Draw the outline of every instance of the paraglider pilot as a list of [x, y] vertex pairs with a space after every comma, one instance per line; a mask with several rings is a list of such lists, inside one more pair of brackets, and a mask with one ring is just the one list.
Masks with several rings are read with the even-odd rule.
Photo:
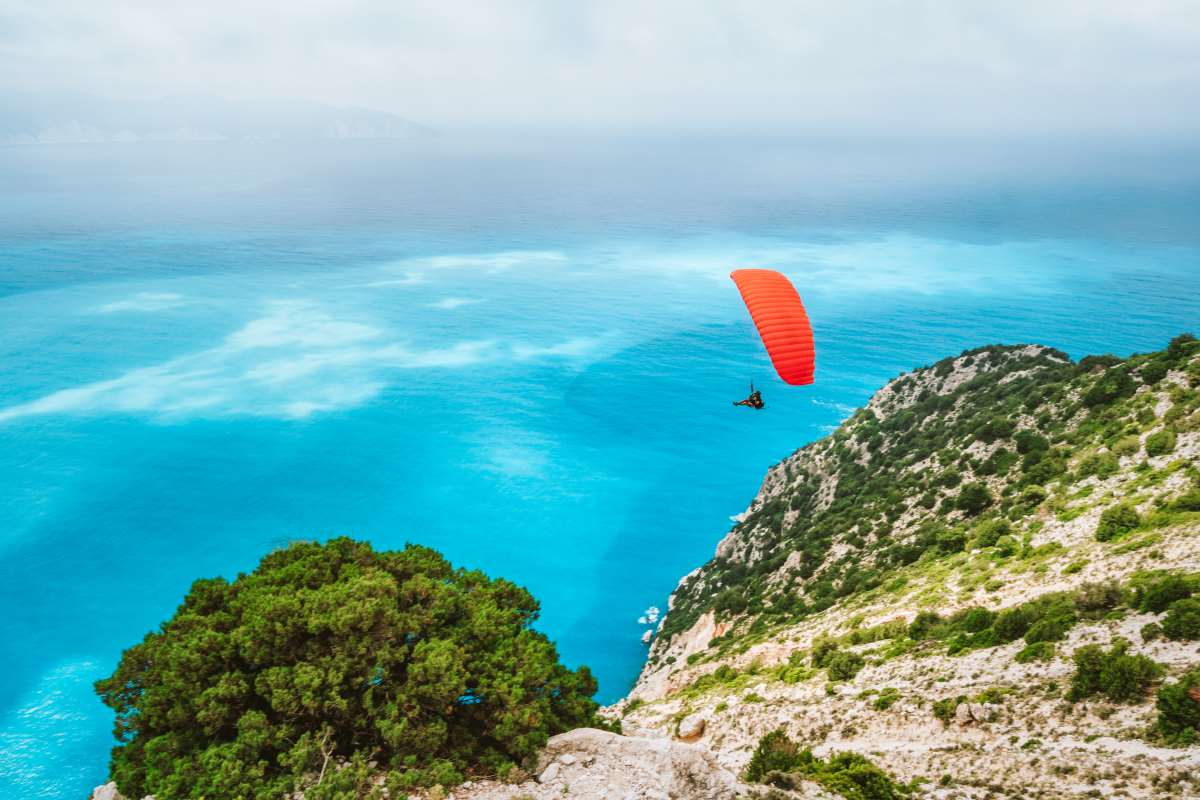
[[744, 406], [756, 409], [761, 409], [765, 406], [761, 396], [761, 392], [754, 388], [753, 381], [750, 386], [751, 391], [749, 396], [744, 400], [733, 402], [733, 406]]

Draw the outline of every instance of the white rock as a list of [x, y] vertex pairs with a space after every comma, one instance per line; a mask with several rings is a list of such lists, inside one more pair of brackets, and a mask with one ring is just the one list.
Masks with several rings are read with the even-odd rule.
[[565, 753], [559, 756], [558, 761], [562, 764], [568, 766], [572, 765], [576, 763], [577, 758], [569, 753]]
[[539, 766], [544, 768], [542, 782], [551, 769], [556, 777], [564, 756], [569, 756], [577, 762], [593, 762], [592, 768], [572, 773], [570, 784], [571, 796], [589, 800], [599, 797], [602, 791], [612, 798], [632, 797], [641, 800], [730, 800], [748, 789], [728, 770], [720, 766], [712, 752], [705, 748], [670, 740], [617, 735], [604, 731], [583, 728], [552, 737], [541, 754]]
[[679, 739], [686, 740], [693, 740], [698, 738], [703, 735], [708, 721], [708, 715], [702, 712], [690, 715], [684, 718], [679, 724], [677, 735]]
[[93, 792], [92, 800], [123, 800], [122, 796], [118, 793], [115, 782], [110, 782], [104, 785], [96, 787]]
[[955, 720], [957, 724], [964, 726], [975, 723], [992, 721], [993, 713], [991, 706], [975, 703], [968, 703], [964, 702], [957, 705], [955, 709]]
[[552, 782], [558, 775], [559, 771], [559, 767], [558, 763], [552, 763], [541, 772], [538, 778], [539, 783], [545, 784]]

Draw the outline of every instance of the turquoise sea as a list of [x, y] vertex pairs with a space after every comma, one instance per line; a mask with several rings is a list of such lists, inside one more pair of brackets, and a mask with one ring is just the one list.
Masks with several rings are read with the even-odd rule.
[[[665, 600], [679, 578], [708, 558], [771, 464], [829, 430], [894, 374], [983, 343], [1042, 342], [1078, 355], [1155, 349], [1200, 319], [1200, 159], [1160, 149], [1111, 153], [1076, 147], [882, 147], [870, 143], [574, 142], [438, 142], [212, 143], [0, 149], [0, 797], [79, 798], [104, 779], [112, 719], [90, 690], [128, 647], [170, 614], [194, 578], [248, 571], [264, 553], [291, 540], [349, 534], [385, 549], [419, 541], [464, 564], [526, 584], [543, 603], [540, 627], [557, 641], [565, 660], [593, 667], [605, 702], [619, 698], [634, 680], [645, 652], [639, 615]], [[795, 281], [812, 318], [819, 352], [815, 386], [788, 388], [775, 378], [727, 273], [737, 267], [779, 268]], [[731, 408], [752, 379], [764, 391], [765, 411]]]

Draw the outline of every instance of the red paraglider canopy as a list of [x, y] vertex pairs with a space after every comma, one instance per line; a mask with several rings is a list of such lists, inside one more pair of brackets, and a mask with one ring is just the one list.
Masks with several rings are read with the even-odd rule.
[[815, 355], [811, 326], [800, 296], [789, 280], [779, 272], [763, 269], [740, 269], [731, 273], [775, 368], [781, 379], [791, 385], [808, 385], [814, 381]]

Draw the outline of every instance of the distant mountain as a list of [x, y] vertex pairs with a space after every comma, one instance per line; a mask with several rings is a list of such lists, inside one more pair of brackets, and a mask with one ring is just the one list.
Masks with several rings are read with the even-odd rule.
[[300, 101], [244, 101], [205, 96], [175, 96], [149, 101], [115, 100], [77, 92], [0, 93], [0, 144], [77, 143], [159, 141], [234, 140], [388, 139], [412, 139], [432, 136], [433, 130], [388, 112], [351, 107], [338, 108]]

